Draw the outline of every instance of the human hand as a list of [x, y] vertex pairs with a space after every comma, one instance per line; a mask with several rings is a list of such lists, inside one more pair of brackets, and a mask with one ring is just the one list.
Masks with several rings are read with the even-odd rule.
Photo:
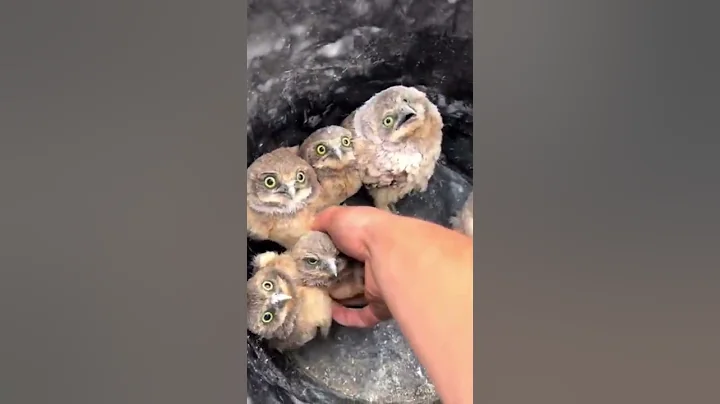
[[[365, 267], [365, 284], [364, 299], [367, 305], [361, 309], [349, 308], [333, 301], [333, 318], [340, 324], [351, 327], [371, 327], [381, 321], [391, 319], [391, 314], [383, 298], [383, 294], [374, 274], [374, 269], [380, 266], [373, 258], [371, 245], [372, 233], [377, 225], [393, 219], [394, 215], [371, 207], [356, 206], [352, 207], [331, 207], [321, 212], [315, 219], [314, 230], [323, 231], [329, 235], [338, 249], [347, 255], [363, 263]], [[357, 299], [344, 300], [346, 302]]]
[[354, 327], [370, 327], [385, 319], [394, 318], [436, 387], [444, 402], [472, 402], [472, 305], [473, 255], [472, 238], [437, 224], [415, 218], [396, 215], [368, 207], [329, 207], [316, 217], [314, 229], [327, 233], [340, 251], [364, 263], [365, 279], [365, 296], [369, 304], [362, 309], [350, 309], [337, 304], [333, 309], [333, 319], [342, 325]]
[[414, 290], [437, 287], [434, 282], [437, 268], [463, 268], [472, 262], [472, 238], [434, 223], [415, 218], [396, 215], [376, 208], [364, 206], [341, 207], [333, 206], [322, 211], [315, 217], [314, 230], [326, 232], [340, 251], [364, 264], [365, 278], [365, 298], [368, 304], [363, 309], [351, 309], [336, 303], [333, 308], [333, 319], [342, 325], [354, 327], [371, 327], [381, 321], [391, 318], [391, 313], [417, 299], [423, 299], [422, 295], [417, 295]]

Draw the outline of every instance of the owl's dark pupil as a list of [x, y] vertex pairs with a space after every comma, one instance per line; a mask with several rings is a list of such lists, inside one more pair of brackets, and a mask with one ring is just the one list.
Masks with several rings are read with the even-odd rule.
[[267, 313], [263, 316], [264, 321], [266, 321], [266, 322], [271, 320], [272, 316], [271, 314]]

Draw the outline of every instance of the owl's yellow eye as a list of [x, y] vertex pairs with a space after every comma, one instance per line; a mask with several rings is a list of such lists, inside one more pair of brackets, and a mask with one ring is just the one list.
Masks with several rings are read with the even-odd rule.
[[341, 139], [341, 142], [342, 146], [346, 147], [350, 147], [351, 143], [351, 139], [349, 137], [345, 136], [344, 135]]
[[296, 181], [299, 183], [304, 183], [306, 180], [306, 176], [304, 172], [300, 171], [298, 171], [296, 175]]
[[318, 259], [314, 257], [306, 257], [305, 260], [309, 265], [315, 265], [318, 263]]
[[274, 287], [273, 282], [269, 281], [264, 281], [261, 286], [262, 286], [263, 289], [267, 291], [271, 291], [273, 288]]
[[277, 185], [277, 180], [272, 176], [267, 176], [264, 180], [264, 184], [266, 188], [271, 189], [275, 188]]
[[272, 313], [268, 311], [268, 312], [263, 313], [262, 318], [262, 322], [267, 324], [268, 323], [272, 321], [274, 317]]
[[383, 119], [383, 126], [387, 127], [387, 128], [391, 127], [394, 123], [394, 119], [392, 116], [388, 115]]
[[320, 156], [324, 156], [327, 152], [327, 149], [325, 145], [321, 144], [318, 144], [315, 149], [317, 154]]

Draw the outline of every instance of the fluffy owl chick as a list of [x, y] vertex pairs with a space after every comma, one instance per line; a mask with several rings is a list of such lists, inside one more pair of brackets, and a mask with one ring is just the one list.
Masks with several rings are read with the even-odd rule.
[[310, 229], [316, 212], [322, 208], [322, 190], [314, 170], [308, 163], [298, 156], [296, 148], [280, 148], [263, 155], [253, 162], [247, 169], [247, 230], [251, 238], [261, 240], [271, 240], [290, 250], [298, 238]]
[[456, 216], [451, 219], [451, 225], [453, 229], [467, 235], [471, 237], [473, 236], [473, 192], [471, 192], [468, 197], [468, 198]]
[[352, 132], [340, 126], [329, 126], [315, 131], [299, 146], [299, 155], [315, 169], [319, 181], [324, 191], [324, 198], [328, 205], [339, 205], [351, 196], [358, 192], [362, 185], [360, 171], [357, 165], [352, 139]]
[[441, 152], [443, 122], [437, 107], [431, 103], [424, 93], [414, 88], [403, 86], [392, 86], [376, 94], [367, 101], [343, 121], [342, 126], [352, 131], [356, 149], [356, 153], [362, 172], [362, 181], [373, 198], [376, 207], [394, 212], [394, 203], [414, 190], [424, 192], [433, 173]]
[[328, 290], [330, 297], [336, 300], [341, 300], [357, 296], [364, 293], [364, 265], [342, 254], [336, 247], [329, 236], [323, 232], [311, 231], [300, 238], [290, 252], [296, 263], [300, 281], [304, 285], [320, 287]]
[[296, 277], [297, 271], [294, 261], [288, 255], [269, 252], [255, 258], [256, 271], [247, 284], [247, 300], [248, 330], [262, 338], [268, 339], [271, 347], [281, 351], [299, 348], [317, 336], [318, 329], [323, 337], [327, 336], [332, 322], [331, 307], [331, 299], [323, 289], [299, 285]]

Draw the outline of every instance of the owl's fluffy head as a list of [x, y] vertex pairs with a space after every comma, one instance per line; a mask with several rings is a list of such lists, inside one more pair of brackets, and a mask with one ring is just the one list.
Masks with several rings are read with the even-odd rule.
[[292, 333], [297, 312], [296, 291], [293, 279], [283, 272], [274, 267], [270, 266], [258, 270], [247, 282], [247, 320], [248, 330], [261, 337], [267, 339], [277, 338], [284, 339]]
[[390, 87], [377, 93], [358, 109], [354, 121], [354, 125], [359, 135], [376, 143], [383, 142], [395, 143], [416, 137], [436, 136], [442, 128], [442, 119], [436, 106], [430, 102], [425, 93], [413, 87], [399, 85]]
[[317, 170], [325, 169], [338, 170], [342, 170], [354, 164], [356, 160], [352, 134], [349, 130], [339, 126], [329, 126], [317, 130], [304, 140], [299, 149], [299, 155], [313, 167]]
[[347, 260], [338, 250], [328, 235], [322, 232], [312, 231], [306, 234], [297, 241], [290, 253], [295, 261], [303, 283], [312, 286], [326, 287], [332, 283], [341, 275], [347, 264]]
[[296, 148], [279, 148], [271, 152], [264, 154], [253, 162], [247, 169], [247, 196], [249, 208], [265, 213], [274, 214], [292, 214], [308, 205], [319, 194], [320, 186], [318, 182], [317, 175], [313, 168], [305, 161], [297, 155]]

